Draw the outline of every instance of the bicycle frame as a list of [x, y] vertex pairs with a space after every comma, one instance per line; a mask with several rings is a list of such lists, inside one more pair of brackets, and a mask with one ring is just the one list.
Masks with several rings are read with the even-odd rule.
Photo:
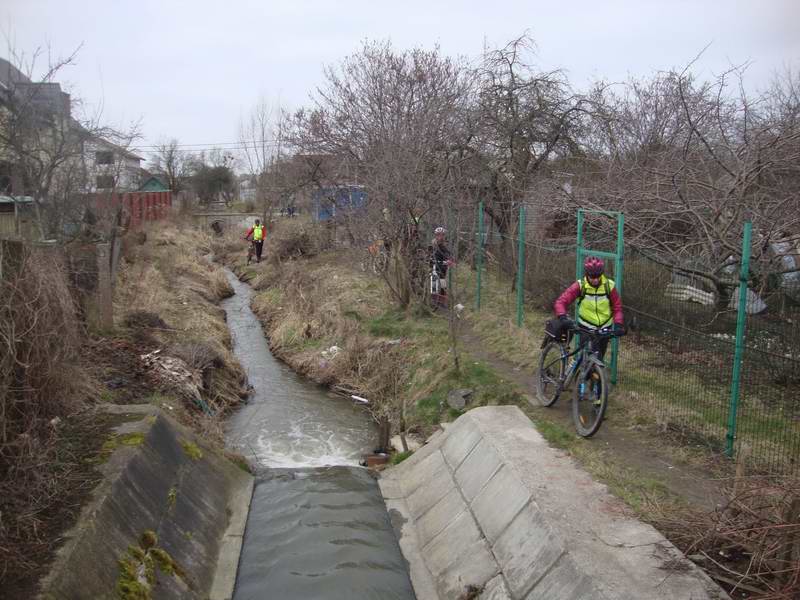
[[593, 341], [607, 337], [614, 337], [603, 334], [599, 334], [587, 329], [576, 328], [574, 331], [579, 335], [580, 340], [576, 349], [566, 354], [562, 345], [562, 354], [560, 360], [568, 360], [574, 356], [578, 357], [570, 363], [565, 373], [563, 378], [559, 383], [559, 392], [571, 384], [579, 369], [584, 373], [590, 364], [595, 364], [599, 367], [606, 368], [605, 363], [600, 359], [598, 350], [590, 350]]
[[439, 294], [441, 290], [440, 277], [435, 263], [435, 261], [431, 271], [430, 278], [430, 295]]

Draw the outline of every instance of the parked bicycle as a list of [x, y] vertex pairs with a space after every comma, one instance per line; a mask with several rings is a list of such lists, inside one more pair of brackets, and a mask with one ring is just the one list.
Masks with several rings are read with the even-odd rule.
[[[612, 327], [596, 330], [576, 325], [573, 321], [569, 321], [557, 331], [549, 326], [542, 347], [537, 382], [537, 396], [542, 405], [546, 407], [552, 406], [573, 381], [577, 382], [573, 389], [572, 400], [572, 416], [578, 434], [583, 437], [591, 437], [599, 430], [607, 407], [610, 381], [606, 366], [600, 356], [598, 345], [599, 340], [620, 336]], [[576, 334], [579, 340], [575, 350], [570, 351], [571, 341]]]

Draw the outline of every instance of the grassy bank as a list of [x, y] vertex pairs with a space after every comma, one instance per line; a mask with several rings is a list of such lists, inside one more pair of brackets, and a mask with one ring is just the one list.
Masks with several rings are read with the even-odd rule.
[[[67, 530], [73, 525], [81, 509], [102, 476], [97, 467], [106, 461], [116, 444], [128, 442], [114, 435], [114, 427], [141, 415], [109, 414], [100, 406], [104, 403], [126, 404], [153, 403], [198, 431], [222, 452], [222, 415], [241, 401], [245, 384], [243, 372], [232, 354], [229, 333], [218, 301], [232, 292], [220, 268], [207, 259], [211, 241], [204, 235], [168, 224], [160, 224], [146, 230], [144, 236], [129, 235], [114, 289], [114, 327], [102, 332], [75, 325], [66, 350], [56, 355], [45, 386], [31, 391], [28, 406], [44, 418], [13, 441], [17, 460], [3, 460], [0, 475], [0, 589], [9, 597], [32, 598]], [[43, 270], [47, 290], [59, 306], [72, 307], [68, 278], [49, 267]], [[63, 340], [65, 325], [53, 326], [42, 320], [36, 334], [50, 347]], [[47, 314], [66, 321], [59, 313], [49, 309]], [[198, 406], [198, 399], [210, 410], [208, 415]], [[62, 385], [54, 375], [65, 379], [69, 385]]]
[[[135, 344], [138, 348], [177, 360], [179, 366], [188, 369], [190, 377], [162, 377], [157, 364], [145, 374], [156, 390], [150, 397], [143, 399], [164, 407], [183, 421], [203, 430], [221, 443], [220, 417], [241, 401], [246, 383], [243, 371], [233, 354], [230, 334], [219, 302], [234, 293], [221, 268], [210, 259], [211, 241], [206, 234], [167, 223], [156, 226], [149, 230], [145, 244], [132, 246], [126, 254], [121, 266], [114, 296], [115, 337]], [[117, 392], [108, 389], [107, 396], [110, 401], [117, 401]]]

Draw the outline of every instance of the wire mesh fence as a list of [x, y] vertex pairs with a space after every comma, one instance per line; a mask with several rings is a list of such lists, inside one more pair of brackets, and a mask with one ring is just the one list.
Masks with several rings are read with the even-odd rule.
[[[716, 453], [747, 457], [748, 465], [760, 471], [776, 473], [800, 473], [800, 395], [794, 389], [800, 382], [800, 285], [789, 278], [768, 278], [758, 290], [748, 289], [740, 295], [738, 270], [732, 269], [717, 286], [690, 274], [695, 264], [671, 266], [631, 247], [625, 247], [622, 273], [616, 273], [614, 260], [606, 260], [608, 276], [619, 281], [630, 335], [620, 343], [618, 389], [631, 403], [637, 418], [694, 446], [703, 446]], [[535, 220], [523, 215], [502, 233], [476, 213], [471, 220], [461, 216], [454, 242], [461, 257], [461, 298], [476, 308], [498, 312], [528, 327], [540, 326], [545, 314], [551, 312], [554, 299], [575, 280], [578, 251], [575, 228], [547, 233]], [[581, 246], [587, 252], [613, 253], [617, 239], [608, 215], [588, 215], [584, 220]], [[737, 318], [743, 319], [743, 334], [737, 356]]]

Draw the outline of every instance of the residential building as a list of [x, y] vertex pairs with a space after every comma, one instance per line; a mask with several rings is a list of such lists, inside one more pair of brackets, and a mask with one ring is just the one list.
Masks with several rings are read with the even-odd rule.
[[96, 137], [91, 137], [84, 144], [83, 160], [86, 171], [86, 192], [93, 193], [114, 191], [118, 192], [135, 191], [139, 189], [142, 183], [142, 170], [141, 163], [144, 159], [136, 154], [108, 140]]

